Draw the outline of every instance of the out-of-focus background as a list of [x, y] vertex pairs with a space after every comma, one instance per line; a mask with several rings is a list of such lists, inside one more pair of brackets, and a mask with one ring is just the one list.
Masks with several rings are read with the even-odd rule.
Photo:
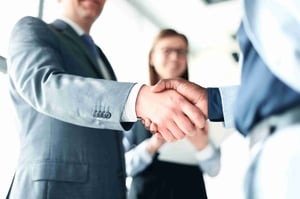
[[[173, 28], [185, 34], [190, 42], [189, 68], [190, 72], [190, 80], [202, 85], [211, 87], [231, 85], [239, 83], [240, 68], [237, 62], [239, 50], [235, 38], [235, 34], [238, 28], [242, 12], [240, 0], [162, 0], [158, 1], [150, 0], [108, 0], [102, 14], [94, 26], [91, 33], [95, 41], [102, 49], [110, 60], [119, 81], [130, 81], [148, 83], [147, 68], [147, 56], [154, 35], [162, 28]], [[209, 199], [229, 198], [236, 199], [241, 199], [243, 174], [248, 162], [248, 150], [247, 141], [235, 131], [231, 129], [224, 130], [221, 123], [211, 123], [211, 132], [215, 142], [221, 146], [222, 154], [222, 166], [220, 174], [213, 178], [205, 176], [207, 190]], [[4, 198], [13, 175], [20, 147], [16, 130], [13, 119], [14, 115], [9, 98], [6, 70], [1, 65], [0, 70], [0, 158], [1, 162], [0, 177], [0, 198]], [[50, 23], [59, 15], [59, 8], [54, 0], [32, 0], [20, 1], [12, 0], [3, 2], [0, 8], [0, 23], [1, 27], [0, 48], [0, 56], [7, 57], [7, 49], [11, 30], [14, 24], [22, 17], [27, 15], [39, 17]]]

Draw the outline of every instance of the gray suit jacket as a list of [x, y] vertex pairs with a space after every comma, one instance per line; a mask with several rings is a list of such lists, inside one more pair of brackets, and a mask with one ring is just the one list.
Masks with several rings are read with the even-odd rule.
[[[17, 115], [21, 150], [13, 184], [9, 198], [18, 199], [67, 199], [114, 199], [125, 198], [125, 175], [122, 142], [122, 131], [130, 127], [131, 123], [122, 122], [121, 117], [128, 95], [133, 85], [132, 83], [118, 83], [112, 80], [103, 80], [96, 61], [78, 35], [66, 24], [59, 20], [49, 25], [39, 19], [31, 17], [25, 17], [18, 22], [13, 30], [9, 48], [9, 65], [8, 72], [10, 80], [10, 90]], [[115, 78], [110, 65], [99, 48], [100, 55], [110, 72], [112, 77]]]

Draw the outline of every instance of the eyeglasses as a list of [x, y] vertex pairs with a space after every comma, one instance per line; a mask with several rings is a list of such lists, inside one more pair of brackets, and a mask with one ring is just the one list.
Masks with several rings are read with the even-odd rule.
[[183, 57], [184, 57], [188, 54], [188, 50], [187, 49], [177, 48], [171, 48], [165, 47], [167, 48], [161, 48], [161, 51], [167, 56], [168, 56], [173, 52], [175, 52], [178, 56]]

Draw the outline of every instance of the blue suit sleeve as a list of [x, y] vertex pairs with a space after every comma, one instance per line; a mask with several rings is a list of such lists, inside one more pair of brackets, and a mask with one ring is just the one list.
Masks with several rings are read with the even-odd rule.
[[223, 111], [222, 108], [222, 102], [220, 93], [218, 88], [207, 88], [208, 100], [208, 116], [209, 120], [214, 121], [224, 121]]

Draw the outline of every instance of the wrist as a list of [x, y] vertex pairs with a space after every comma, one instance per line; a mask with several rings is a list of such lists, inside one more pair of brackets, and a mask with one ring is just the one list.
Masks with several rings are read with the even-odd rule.
[[208, 144], [209, 146], [208, 139], [206, 142], [202, 142], [204, 141], [200, 142], [194, 143], [194, 147], [199, 151], [201, 151], [206, 148], [207, 148]]
[[136, 113], [137, 118], [143, 118], [143, 116], [144, 116], [142, 111], [143, 109], [143, 102], [145, 101], [144, 99], [146, 94], [147, 96], [147, 89], [149, 92], [150, 88], [148, 86], [144, 85], [143, 84], [140, 88], [140, 89], [137, 95], [135, 107]]
[[146, 148], [149, 153], [152, 154], [156, 153], [158, 149], [158, 147], [154, 146], [149, 139], [147, 142], [147, 147]]
[[214, 155], [216, 149], [215, 148], [212, 144], [208, 143], [201, 151], [200, 149], [196, 155], [197, 159], [200, 160], [206, 160], [213, 156], [213, 153]]

